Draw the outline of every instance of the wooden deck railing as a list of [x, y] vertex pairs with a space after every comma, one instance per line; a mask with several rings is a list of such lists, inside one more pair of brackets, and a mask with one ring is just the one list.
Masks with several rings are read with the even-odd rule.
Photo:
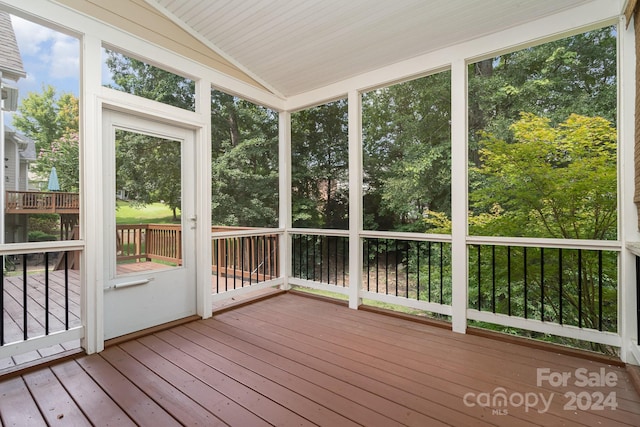
[[229, 290], [231, 288], [244, 287], [247, 281], [249, 285], [279, 277], [279, 236], [275, 233], [232, 236], [224, 235], [219, 237], [215, 234], [234, 232], [245, 232], [255, 229], [239, 227], [227, 227], [213, 226], [212, 231], [213, 236], [212, 243], [212, 273], [218, 277], [216, 288], [216, 293]]
[[68, 214], [79, 214], [80, 201], [78, 193], [62, 192], [47, 192], [25, 191], [6, 191], [5, 200], [5, 212], [16, 214], [49, 213]]
[[[274, 234], [264, 235], [228, 236], [220, 238], [215, 237], [216, 233], [253, 230], [252, 228], [211, 226], [214, 237], [212, 243], [212, 275], [229, 278], [226, 282], [230, 280], [245, 280], [251, 282], [259, 282], [275, 278], [279, 276], [278, 255], [278, 236]], [[163, 261], [182, 265], [182, 233], [180, 224], [136, 224], [134, 225], [117, 225], [116, 229], [117, 239], [117, 262], [124, 262], [132, 260], [136, 262], [155, 261]]]
[[116, 225], [117, 247], [117, 261], [137, 260], [137, 262], [152, 261], [164, 261], [174, 263], [178, 265], [182, 264], [182, 236], [181, 225], [177, 224], [136, 224], [132, 225]]

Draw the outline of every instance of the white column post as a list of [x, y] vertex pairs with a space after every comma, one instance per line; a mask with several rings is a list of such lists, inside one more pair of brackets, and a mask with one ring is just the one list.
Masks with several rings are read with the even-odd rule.
[[457, 59], [452, 63], [451, 74], [451, 139], [451, 163], [452, 189], [451, 193], [452, 201], [452, 318], [452, 331], [465, 334], [467, 325], [468, 275], [468, 262], [466, 242], [467, 230], [467, 197], [468, 189], [467, 166], [468, 157], [467, 142], [467, 65], [464, 59]]
[[291, 289], [288, 281], [291, 269], [291, 239], [289, 234], [289, 230], [292, 226], [291, 219], [291, 113], [287, 112], [280, 112], [279, 117], [279, 220], [279, 227], [285, 230], [279, 241], [279, 253], [280, 275], [284, 278], [284, 282], [281, 288], [285, 290]]
[[356, 310], [362, 302], [360, 291], [362, 283], [362, 242], [360, 238], [360, 234], [362, 227], [362, 170], [363, 166], [362, 159], [362, 122], [361, 117], [362, 109], [361, 94], [356, 91], [349, 91], [348, 96], [348, 142], [349, 146], [348, 153], [349, 177], [349, 307]]
[[102, 191], [95, 191], [103, 188], [102, 137], [102, 116], [101, 105], [97, 98], [101, 87], [101, 40], [86, 34], [81, 41], [81, 84], [80, 103], [81, 107], [80, 128], [80, 195], [81, 199], [80, 224], [80, 239], [85, 241], [84, 256], [81, 257], [81, 307], [82, 323], [86, 329], [82, 346], [88, 354], [104, 350], [104, 315], [103, 290], [105, 277], [104, 262], [105, 256], [103, 243], [105, 238], [104, 227], [104, 199]]
[[205, 125], [195, 134], [195, 149], [196, 193], [195, 210], [197, 221], [196, 245], [197, 249], [196, 256], [197, 306], [197, 314], [203, 318], [209, 318], [212, 314], [212, 290], [211, 286], [212, 250], [211, 219], [211, 164], [212, 160], [211, 151], [211, 98], [212, 82], [202, 78], [196, 84], [196, 112], [202, 116], [202, 121]]
[[627, 242], [640, 242], [640, 234], [638, 230], [637, 206], [633, 203], [634, 196], [635, 168], [634, 164], [635, 128], [635, 102], [636, 95], [634, 90], [636, 69], [635, 64], [635, 47], [634, 22], [625, 29], [626, 24], [622, 18], [618, 26], [618, 132], [619, 228], [619, 232], [623, 247], [620, 257], [620, 264], [618, 284], [618, 330], [622, 340], [620, 357], [623, 362], [635, 364], [640, 364], [640, 348], [637, 339], [636, 284], [635, 255], [625, 248]]
[[[2, 212], [4, 212], [5, 203], [6, 177], [5, 179], [6, 171], [4, 166], [5, 164], [5, 147], [6, 143], [5, 138], [4, 106], [5, 101], [0, 99], [0, 156], [2, 169], [2, 173], [0, 175], [0, 206], [2, 206]], [[0, 221], [0, 244], [5, 244], [5, 220], [4, 214]], [[0, 70], [0, 91], [2, 88], [2, 73]], [[0, 265], [0, 268], [4, 268], [4, 265]]]

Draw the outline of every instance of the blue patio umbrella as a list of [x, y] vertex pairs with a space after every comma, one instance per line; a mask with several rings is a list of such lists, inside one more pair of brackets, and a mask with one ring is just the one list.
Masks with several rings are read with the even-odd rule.
[[57, 175], [56, 168], [52, 167], [49, 177], [48, 185], [47, 187], [48, 191], [60, 191], [60, 187]]

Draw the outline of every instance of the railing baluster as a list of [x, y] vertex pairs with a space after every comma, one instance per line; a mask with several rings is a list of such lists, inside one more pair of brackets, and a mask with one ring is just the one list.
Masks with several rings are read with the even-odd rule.
[[492, 247], [492, 309], [493, 313], [496, 313], [496, 247], [494, 244]]
[[511, 254], [511, 246], [507, 246], [507, 271], [508, 293], [508, 314], [510, 317], [512, 312], [511, 307]]
[[233, 289], [237, 288], [236, 287], [236, 274], [238, 258], [237, 247], [239, 246], [237, 243], [238, 238], [233, 238]]
[[65, 294], [65, 327], [68, 331], [70, 326], [69, 319], [69, 313], [70, 309], [69, 304], [69, 280], [68, 257], [68, 251], [64, 251], [64, 272]]
[[558, 269], [559, 291], [559, 296], [558, 294], [559, 302], [559, 324], [563, 325], [563, 253], [562, 248], [559, 248], [558, 261]]
[[640, 344], [640, 257], [636, 255], [636, 317], [637, 343]]
[[375, 238], [376, 246], [375, 256], [376, 262], [376, 270], [375, 274], [376, 284], [376, 293], [379, 293], [379, 239]]
[[482, 311], [482, 307], [481, 303], [482, 301], [481, 274], [481, 245], [478, 245], [477, 252], [477, 279], [478, 285], [477, 306], [479, 311]]
[[431, 288], [432, 280], [432, 242], [427, 242], [428, 246], [428, 298], [428, 302], [431, 302], [432, 296], [432, 286]]
[[343, 237], [342, 240], [342, 286], [346, 287], [347, 285], [347, 243], [348, 237]]
[[27, 254], [23, 254], [23, 339], [26, 341], [28, 338], [28, 320], [27, 301], [28, 297], [27, 280]]
[[371, 274], [370, 272], [371, 248], [370, 250], [371, 239], [365, 239], [366, 241], [366, 249], [367, 259], [366, 257], [367, 263], [367, 275], [366, 279], [367, 287], [367, 291], [370, 291], [370, 278]]
[[45, 274], [45, 335], [49, 335], [49, 278], [48, 257], [49, 253], [44, 251]]
[[389, 273], [388, 269], [389, 267], [389, 240], [385, 238], [385, 290], [385, 294], [389, 294]]
[[417, 292], [417, 300], [420, 300], [420, 276], [421, 278], [420, 269], [420, 256], [421, 250], [420, 246], [421, 242], [417, 240], [416, 245], [416, 250], [417, 272], [416, 280]]
[[[252, 236], [247, 238], [248, 244], [249, 246], [247, 251], [249, 266], [249, 271], [248, 269], [249, 277], [249, 285], [250, 287], [252, 282], [253, 262], [253, 240]], [[243, 279], [242, 286], [240, 287], [244, 287], [244, 281]], [[243, 274], [244, 276], [244, 272], [243, 270]]]
[[444, 269], [444, 243], [440, 241], [439, 245], [440, 249], [440, 304], [443, 304], [443, 296], [444, 280], [444, 276], [442, 273]]
[[540, 248], [540, 286], [541, 290], [540, 294], [541, 296], [541, 321], [545, 321], [544, 312], [544, 258], [544, 248]]
[[409, 296], [409, 243], [408, 241], [404, 241], [405, 249], [405, 256], [406, 260], [405, 271], [405, 297], [408, 298]]
[[[335, 284], [338, 285], [338, 273], [339, 261], [338, 263], [339, 255], [339, 244], [343, 239], [343, 237], [336, 237], [335, 244], [335, 264], [334, 268], [335, 272]], [[344, 284], [343, 282], [343, 286], [344, 288]]]
[[578, 327], [582, 329], [582, 306], [583, 308], [582, 295], [583, 291], [582, 290], [582, 249], [578, 249]]
[[523, 249], [523, 271], [524, 293], [524, 318], [527, 319], [528, 317], [528, 288], [527, 267], [528, 263], [527, 262], [527, 249], [526, 245]]
[[398, 239], [395, 239], [394, 264], [395, 262], [395, 296], [398, 296], [399, 281], [398, 272]]
[[[602, 302], [603, 290], [603, 282], [602, 284], [603, 276], [603, 254], [600, 249], [598, 252], [598, 330], [602, 332], [603, 324], [603, 306]], [[638, 332], [640, 335], [640, 330]]]

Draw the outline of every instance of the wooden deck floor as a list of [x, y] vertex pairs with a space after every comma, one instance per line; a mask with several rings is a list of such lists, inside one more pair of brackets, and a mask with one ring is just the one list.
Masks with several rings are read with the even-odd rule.
[[[259, 426], [263, 425], [468, 426], [492, 425], [511, 426], [639, 426], [640, 398], [622, 368], [469, 335], [459, 335], [440, 328], [340, 306], [288, 293], [221, 313], [208, 320], [194, 322], [111, 347], [101, 353], [58, 364], [0, 382], [0, 418], [3, 425], [207, 425]], [[607, 403], [616, 404], [616, 409], [589, 410], [571, 407], [571, 393], [577, 394], [579, 405], [595, 404], [599, 394], [615, 396]], [[554, 386], [546, 381], [537, 386], [538, 368], [547, 368], [550, 374], [570, 373], [567, 385]], [[579, 387], [576, 369], [607, 378], [608, 385]], [[487, 395], [491, 399], [502, 391], [508, 396], [507, 406], [480, 406]], [[540, 403], [527, 409], [520, 404], [527, 398], [533, 404], [533, 395], [551, 402], [548, 407]]]

